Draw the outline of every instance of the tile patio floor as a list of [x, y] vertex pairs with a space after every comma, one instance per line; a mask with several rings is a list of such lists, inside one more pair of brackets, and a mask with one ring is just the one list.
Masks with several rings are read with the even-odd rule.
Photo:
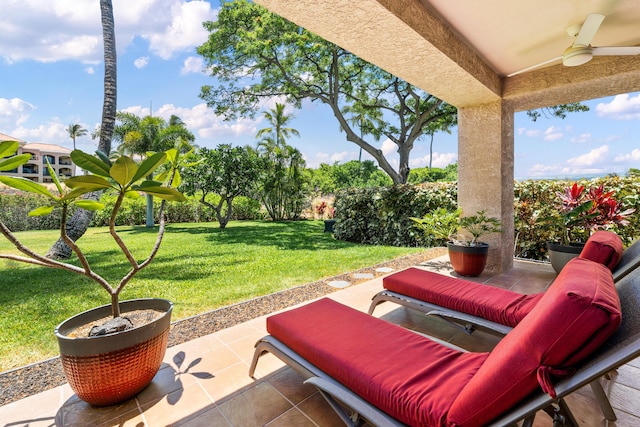
[[[314, 426], [327, 427], [343, 425], [315, 389], [301, 384], [301, 377], [269, 353], [258, 362], [256, 380], [248, 377], [248, 369], [253, 353], [253, 344], [265, 334], [265, 318], [261, 317], [168, 349], [163, 366], [150, 386], [136, 397], [122, 404], [103, 408], [92, 407], [78, 400], [67, 385], [62, 386], [0, 407], [0, 425], [37, 427], [44, 426], [74, 427], [79, 426], [190, 426], [236, 426], [240, 427], [263, 426]], [[640, 426], [640, 358], [624, 366], [604, 385], [619, 419], [615, 423], [604, 420], [588, 386], [566, 399], [582, 426]], [[434, 336], [470, 350], [486, 351], [496, 344], [497, 338], [480, 330], [468, 335], [437, 318], [427, 318], [421, 314], [388, 302], [378, 306], [374, 315], [394, 323]], [[521, 292], [533, 292], [545, 288], [555, 276], [549, 265], [517, 261], [512, 270], [498, 276], [483, 275], [477, 280]], [[366, 312], [372, 296], [382, 288], [380, 277], [331, 293], [330, 298]], [[439, 258], [421, 267], [434, 268], [444, 274], [450, 274], [445, 259]], [[552, 420], [542, 412], [536, 418], [535, 426], [552, 426]]]

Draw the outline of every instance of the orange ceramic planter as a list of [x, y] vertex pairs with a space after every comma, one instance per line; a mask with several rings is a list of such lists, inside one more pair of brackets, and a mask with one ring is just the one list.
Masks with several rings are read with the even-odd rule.
[[94, 406], [105, 406], [119, 403], [136, 395], [149, 384], [159, 369], [165, 354], [169, 335], [171, 315], [173, 304], [169, 301], [158, 299], [142, 299], [121, 302], [121, 311], [125, 317], [128, 311], [152, 309], [164, 312], [160, 317], [148, 324], [130, 330], [102, 336], [81, 338], [71, 338], [67, 336], [68, 332], [80, 325], [111, 315], [111, 306], [103, 306], [80, 314], [61, 323], [55, 330], [59, 345], [61, 361], [68, 383], [79, 398]]
[[463, 276], [469, 276], [473, 277], [478, 276], [482, 273], [486, 265], [488, 254], [489, 245], [485, 243], [479, 243], [475, 246], [466, 246], [456, 245], [452, 243], [448, 243], [448, 251], [451, 264], [455, 272]]

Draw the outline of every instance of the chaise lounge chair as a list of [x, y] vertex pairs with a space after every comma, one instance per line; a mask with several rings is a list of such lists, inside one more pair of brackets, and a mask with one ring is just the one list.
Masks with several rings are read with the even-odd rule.
[[[378, 304], [389, 301], [447, 320], [467, 333], [471, 333], [477, 328], [502, 336], [511, 331], [535, 306], [544, 294], [522, 294], [508, 290], [415, 268], [410, 268], [388, 276], [383, 279], [384, 290], [374, 296], [368, 312], [372, 314]], [[607, 231], [598, 231], [589, 238], [580, 256], [602, 264], [611, 270], [616, 283], [640, 265], [640, 241], [635, 243], [623, 252], [621, 239], [614, 233]], [[593, 382], [592, 388], [607, 419], [615, 421], [616, 417], [599, 382]]]
[[[260, 356], [266, 352], [273, 353], [318, 388], [347, 425], [356, 426], [363, 419], [376, 426], [399, 426], [403, 425], [448, 426], [513, 425], [520, 420], [530, 427], [537, 411], [544, 410], [564, 425], [578, 425], [563, 398], [579, 388], [640, 355], [640, 277], [637, 273], [628, 276], [618, 284], [619, 299], [609, 270], [597, 263], [584, 259], [574, 259], [567, 265], [530, 313], [489, 353], [465, 352], [335, 302], [327, 298], [269, 317], [266, 322], [269, 335], [258, 341], [250, 369], [252, 377]], [[562, 313], [562, 323], [558, 323], [558, 313]]]

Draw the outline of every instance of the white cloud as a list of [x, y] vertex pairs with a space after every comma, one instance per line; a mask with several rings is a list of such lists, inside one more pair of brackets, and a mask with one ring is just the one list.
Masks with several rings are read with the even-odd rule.
[[564, 136], [563, 135], [560, 129], [554, 126], [550, 126], [552, 127], [547, 128], [544, 133], [544, 140], [547, 141], [552, 141], [560, 139]]
[[580, 167], [591, 166], [597, 163], [601, 163], [605, 160], [609, 152], [609, 148], [606, 144], [583, 155], [568, 159], [567, 164], [572, 167]]
[[[458, 158], [457, 153], [442, 153], [434, 152], [431, 164], [432, 167], [440, 168], [444, 168], [448, 165], [456, 162]], [[429, 156], [427, 155], [422, 157], [416, 158], [410, 160], [410, 168], [429, 167]]]
[[560, 168], [558, 166], [539, 164], [534, 164], [527, 172], [529, 177], [545, 177], [552, 176], [558, 173]]
[[202, 27], [202, 21], [215, 20], [216, 13], [212, 10], [209, 2], [205, 1], [192, 1], [188, 2], [180, 1], [173, 1], [170, 7], [171, 15], [171, 21], [159, 32], [143, 35], [150, 43], [150, 50], [159, 56], [164, 59], [169, 59], [175, 52], [182, 51], [188, 51], [206, 41], [209, 33]]
[[[159, 116], [167, 120], [173, 115], [176, 115], [182, 119], [186, 125], [196, 136], [196, 144], [203, 146], [209, 146], [227, 142], [224, 138], [241, 137], [254, 137], [258, 129], [257, 124], [260, 120], [255, 120], [243, 118], [232, 121], [224, 121], [222, 118], [215, 115], [213, 109], [209, 108], [204, 102], [191, 107], [181, 107], [170, 104], [166, 104], [153, 111], [153, 116]], [[149, 109], [141, 106], [132, 106], [124, 110], [140, 116], [144, 116], [149, 114]]]
[[149, 57], [147, 56], [143, 57], [141, 57], [136, 59], [134, 62], [134, 66], [139, 69], [146, 67], [149, 63]]
[[[29, 117], [32, 111], [36, 109], [36, 107], [28, 102], [18, 98], [6, 99], [8, 98], [0, 98], [0, 127], [3, 128], [17, 127], [23, 124]], [[20, 137], [17, 135], [13, 135], [11, 136]]]
[[617, 120], [640, 120], [640, 93], [634, 97], [629, 96], [629, 94], [621, 94], [614, 97], [610, 103], [599, 103], [596, 107], [596, 112], [599, 117], [609, 118]]
[[[65, 60], [75, 60], [96, 65], [103, 60], [101, 15], [98, 2], [70, 0], [53, 0], [45, 2], [38, 0], [24, 0], [22, 1], [3, 1], [0, 17], [0, 26], [3, 30], [0, 40], [0, 56], [10, 63], [29, 59], [41, 62], [53, 62]], [[123, 53], [136, 36], [148, 39], [150, 51], [164, 59], [171, 58], [177, 52], [190, 51], [207, 40], [208, 32], [201, 26], [204, 20], [215, 20], [217, 11], [213, 10], [209, 2], [201, 0], [114, 0], [113, 5], [117, 50]]]
[[63, 146], [71, 145], [71, 141], [66, 130], [67, 125], [64, 125], [55, 119], [47, 124], [43, 124], [35, 128], [26, 128], [21, 126], [11, 131], [11, 136], [30, 142], [35, 142], [60, 145]]
[[85, 72], [90, 75], [91, 75], [95, 74], [95, 70], [93, 66], [89, 66], [85, 68]]
[[350, 160], [354, 160], [355, 159], [353, 153], [347, 151], [343, 151], [341, 152], [332, 154], [330, 159], [332, 164], [335, 162], [343, 163]]
[[640, 149], [633, 149], [630, 153], [616, 156], [614, 159], [615, 162], [639, 162], [640, 160]]
[[591, 134], [589, 133], [584, 133], [580, 135], [572, 138], [569, 140], [574, 143], [584, 143], [588, 142], [591, 138]]
[[193, 73], [205, 73], [204, 71], [205, 67], [203, 57], [198, 57], [190, 56], [184, 60], [183, 66], [180, 72], [183, 75]]
[[387, 156], [391, 154], [397, 153], [398, 146], [392, 141], [389, 139], [385, 139], [387, 140], [384, 140], [380, 148], [385, 156]]

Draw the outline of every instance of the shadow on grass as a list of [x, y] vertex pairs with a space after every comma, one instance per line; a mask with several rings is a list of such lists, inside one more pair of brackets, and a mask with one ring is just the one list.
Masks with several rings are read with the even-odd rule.
[[332, 233], [323, 233], [324, 227], [323, 222], [317, 221], [255, 222], [232, 222], [223, 230], [213, 224], [209, 227], [185, 227], [178, 224], [167, 227], [167, 233], [177, 233], [208, 234], [207, 240], [219, 244], [236, 244], [261, 245], [290, 250], [331, 250], [354, 246], [355, 244], [334, 239]]

